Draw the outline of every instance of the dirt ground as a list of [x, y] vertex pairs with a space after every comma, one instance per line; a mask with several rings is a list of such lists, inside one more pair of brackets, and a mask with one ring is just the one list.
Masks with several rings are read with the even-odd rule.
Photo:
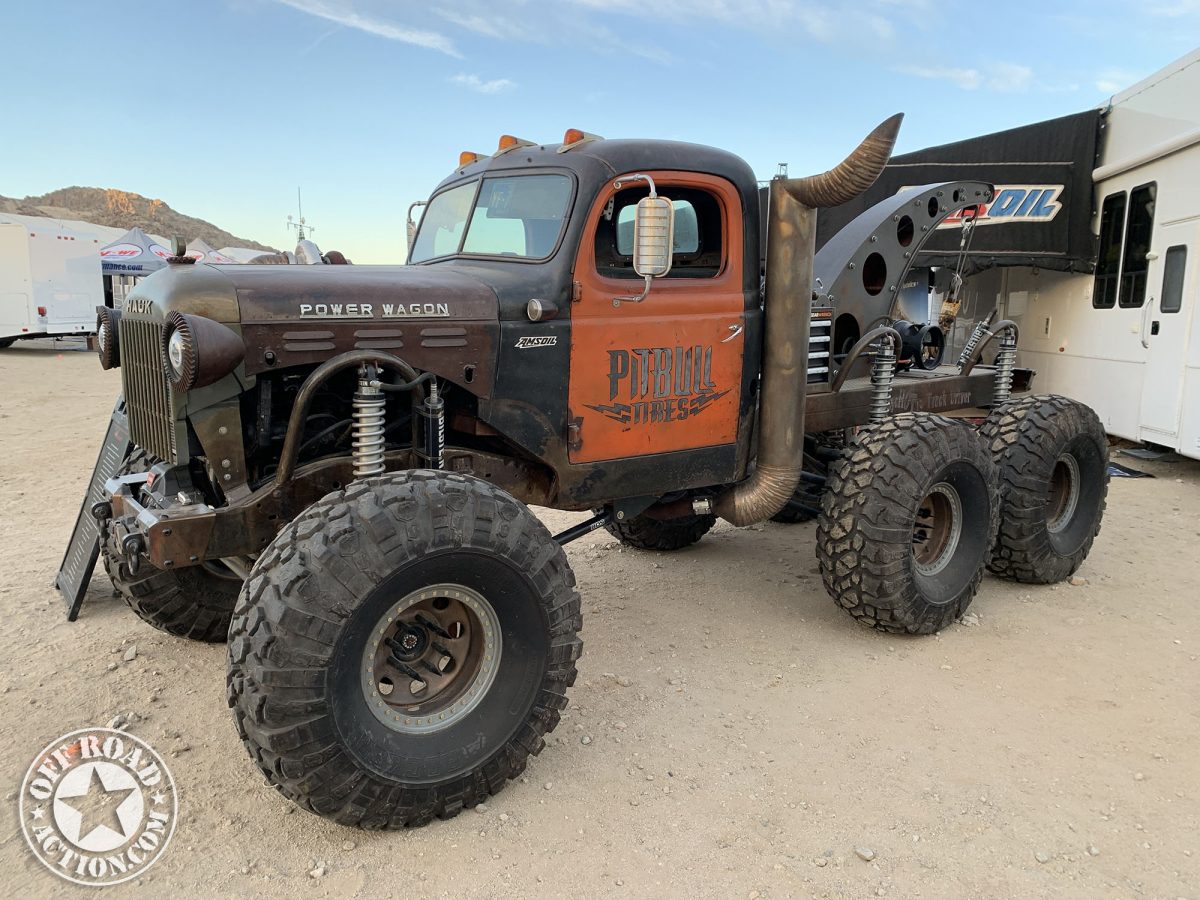
[[[110, 889], [111, 896], [416, 897], [1040, 897], [1200, 897], [1200, 463], [1122, 461], [1157, 477], [1112, 480], [1105, 526], [1083, 569], [1086, 585], [1031, 588], [986, 578], [972, 609], [979, 624], [955, 626], [937, 637], [900, 639], [860, 629], [826, 597], [816, 573], [813, 525], [719, 526], [697, 546], [672, 556], [626, 551], [602, 531], [567, 547], [584, 599], [584, 654], [565, 720], [525, 774], [479, 811], [408, 833], [361, 833], [295, 810], [261, 781], [236, 736], [224, 696], [224, 648], [173, 639], [140, 623], [97, 573], [78, 623], [66, 623], [63, 603], [51, 586], [120, 382], [88, 353], [44, 344], [0, 351], [0, 603], [3, 612], [0, 783], [7, 808], [0, 817], [0, 863], [10, 896], [79, 895], [84, 890], [50, 875], [34, 858], [19, 832], [16, 796], [26, 767], [43, 746], [71, 729], [103, 725], [118, 712], [166, 758], [180, 791], [179, 829], [162, 859], [138, 881]], [[581, 516], [544, 512], [552, 529]]]

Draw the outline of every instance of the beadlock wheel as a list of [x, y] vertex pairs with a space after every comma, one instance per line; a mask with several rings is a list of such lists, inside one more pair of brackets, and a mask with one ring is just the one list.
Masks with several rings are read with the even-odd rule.
[[371, 710], [384, 725], [398, 732], [421, 734], [448, 727], [471, 713], [487, 693], [499, 667], [502, 649], [499, 618], [485, 596], [463, 585], [446, 583], [415, 591], [398, 601], [381, 620], [363, 657], [363, 689]]

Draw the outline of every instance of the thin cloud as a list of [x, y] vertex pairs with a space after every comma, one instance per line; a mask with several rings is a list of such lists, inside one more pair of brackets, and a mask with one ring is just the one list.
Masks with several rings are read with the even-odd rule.
[[407, 28], [384, 20], [360, 14], [342, 3], [319, 0], [275, 0], [283, 5], [310, 15], [386, 39], [434, 50], [461, 59], [461, 55], [455, 48], [452, 41], [446, 36], [437, 32]]
[[982, 68], [937, 66], [898, 66], [895, 71], [915, 77], [949, 82], [964, 90], [974, 91], [983, 88], [998, 92], [1023, 92], [1029, 90], [1034, 81], [1034, 72], [1030, 67], [1011, 63], [997, 63]]
[[496, 94], [516, 87], [516, 83], [509, 79], [504, 78], [485, 81], [475, 74], [460, 73], [454, 76], [449, 80], [453, 83], [483, 94]]
[[900, 73], [931, 80], [941, 80], [950, 82], [965, 90], [976, 90], [983, 84], [983, 77], [977, 69], [971, 68], [939, 67], [935, 66], [902, 66], [895, 69]]

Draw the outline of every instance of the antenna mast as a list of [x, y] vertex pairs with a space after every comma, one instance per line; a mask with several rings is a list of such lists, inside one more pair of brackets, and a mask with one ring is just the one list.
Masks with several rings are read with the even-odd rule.
[[315, 231], [315, 227], [307, 224], [302, 211], [302, 204], [300, 187], [298, 185], [297, 190], [298, 216], [298, 221], [293, 220], [292, 214], [287, 216], [287, 227], [297, 229], [297, 240], [302, 242], [306, 237], [306, 227], [309, 234]]

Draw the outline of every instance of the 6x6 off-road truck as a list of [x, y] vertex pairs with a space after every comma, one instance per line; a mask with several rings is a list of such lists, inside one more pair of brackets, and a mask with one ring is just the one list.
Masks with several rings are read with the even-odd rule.
[[[466, 155], [425, 205], [406, 266], [204, 266], [182, 258], [140, 283], [119, 310], [100, 310], [98, 350], [104, 367], [121, 367], [124, 389], [58, 584], [74, 602], [97, 554], [135, 612], [157, 628], [203, 640], [229, 639], [228, 696], [242, 740], [269, 783], [307, 810], [366, 829], [417, 825], [476, 804], [519, 773], [560, 719], [580, 654], [581, 601], [562, 545], [601, 526], [632, 547], [666, 552], [698, 542], [720, 517], [735, 525], [815, 516], [818, 566], [832, 599], [862, 623], [886, 632], [931, 634], [963, 614], [987, 569], [1026, 582], [1056, 582], [1078, 569], [1098, 531], [1106, 490], [1106, 436], [1092, 411], [1063, 397], [1026, 395], [1032, 373], [1015, 367], [1016, 326], [1004, 320], [979, 331], [959, 365], [943, 364], [944, 335], [936, 324], [899, 318], [898, 292], [926, 240], [945, 218], [992, 199], [989, 183], [957, 182], [908, 188], [868, 210], [814, 254], [815, 210], [846, 202], [871, 184], [889, 158], [900, 116], [882, 123], [840, 166], [818, 177], [774, 179], [762, 190], [741, 158], [709, 147], [649, 140], [606, 140], [572, 129], [561, 144], [537, 145], [505, 135], [493, 156]], [[552, 536], [528, 505], [591, 512], [583, 523]], [[938, 413], [990, 406], [983, 428]]]

